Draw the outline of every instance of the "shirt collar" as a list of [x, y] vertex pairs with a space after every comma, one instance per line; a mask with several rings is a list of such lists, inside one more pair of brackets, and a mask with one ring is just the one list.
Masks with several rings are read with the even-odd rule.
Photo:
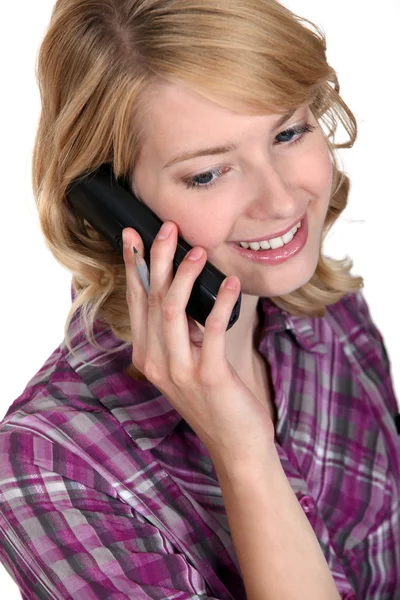
[[295, 316], [277, 306], [268, 298], [261, 298], [260, 302], [264, 319], [262, 329], [261, 339], [266, 335], [271, 333], [282, 332], [285, 330], [290, 330], [299, 345], [307, 351], [315, 352], [321, 354], [327, 354], [327, 349], [323, 340], [322, 327], [322, 319], [318, 317], [304, 316]]
[[[102, 351], [90, 344], [83, 334], [78, 311], [71, 321], [69, 332], [73, 354], [65, 348], [66, 359], [88, 387], [93, 395], [119, 422], [139, 447], [143, 450], [152, 449], [168, 436], [183, 419], [161, 392], [152, 383], [133, 380], [124, 372], [131, 362], [132, 347], [129, 343], [104, 359]], [[291, 331], [297, 343], [307, 351], [326, 354], [327, 350], [322, 340], [321, 331], [316, 318], [294, 316], [276, 306], [269, 298], [260, 298], [262, 323], [259, 347], [266, 336], [286, 330]], [[93, 334], [97, 344], [111, 350], [121, 346], [121, 341], [101, 321], [95, 321]], [[73, 300], [76, 294], [71, 287], [71, 296]]]

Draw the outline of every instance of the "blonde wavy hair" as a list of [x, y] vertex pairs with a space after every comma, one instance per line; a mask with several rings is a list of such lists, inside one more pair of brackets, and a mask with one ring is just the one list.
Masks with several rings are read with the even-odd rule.
[[[332, 226], [346, 206], [350, 188], [349, 178], [338, 167], [335, 149], [352, 147], [357, 137], [357, 120], [340, 95], [340, 87], [336, 73], [326, 60], [326, 36], [317, 26], [272, 0], [57, 0], [38, 55], [36, 75], [41, 97], [41, 113], [34, 145], [32, 168], [33, 191], [46, 244], [58, 262], [71, 271], [76, 297], [67, 316], [64, 332], [68, 349], [73, 352], [68, 334], [70, 322], [78, 308], [87, 339], [107, 355], [131, 344], [132, 338], [126, 295], [125, 265], [123, 259], [84, 219], [73, 212], [65, 196], [66, 188], [77, 176], [106, 162], [112, 163], [115, 176], [131, 177], [146, 131], [146, 94], [156, 82], [183, 84], [226, 107], [241, 106], [246, 114], [279, 114], [308, 103], [314, 115], [328, 130], [324, 132], [332, 159], [334, 175], [331, 198], [322, 235], [318, 265], [309, 282], [289, 295], [271, 298], [276, 305], [295, 315], [325, 316], [327, 305], [335, 303], [348, 293], [358, 291], [363, 285], [363, 278], [349, 274], [354, 264], [350, 259], [336, 260], [322, 255], [322, 244]], [[110, 352], [97, 344], [93, 335], [93, 322], [100, 318], [124, 344]], [[333, 143], [339, 120], [351, 139], [340, 145]], [[132, 364], [128, 373], [135, 379], [147, 380]]]

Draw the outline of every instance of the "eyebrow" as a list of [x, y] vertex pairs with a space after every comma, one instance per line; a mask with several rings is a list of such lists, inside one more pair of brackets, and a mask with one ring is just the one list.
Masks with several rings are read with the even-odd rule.
[[[164, 169], [169, 167], [176, 163], [185, 161], [197, 157], [201, 156], [222, 154], [230, 152], [236, 150], [238, 146], [235, 144], [229, 144], [221, 146], [213, 147], [187, 152], [187, 151], [180, 154], [165, 164], [163, 168]], [[295, 109], [288, 112], [279, 118], [275, 124], [272, 130], [273, 131], [277, 130], [280, 127], [287, 121], [290, 119], [297, 109]]]

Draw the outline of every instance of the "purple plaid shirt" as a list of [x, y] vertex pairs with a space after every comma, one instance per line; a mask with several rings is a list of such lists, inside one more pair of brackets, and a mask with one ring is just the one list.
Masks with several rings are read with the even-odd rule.
[[[0, 426], [0, 559], [26, 599], [186, 600], [193, 599], [245, 600], [245, 594], [218, 480], [208, 452], [198, 437], [154, 385], [133, 380], [123, 373], [131, 361], [130, 345], [104, 361], [98, 350], [86, 342], [77, 315], [70, 327], [75, 356], [61, 343], [11, 406]], [[275, 306], [269, 299], [260, 300], [265, 320], [258, 350], [270, 364], [278, 414], [275, 443], [286, 475], [315, 532], [343, 600], [400, 600], [400, 440], [394, 418], [398, 409], [391, 382], [390, 365], [382, 337], [372, 321], [363, 295], [357, 292], [328, 308], [325, 318], [295, 317]], [[111, 349], [121, 343], [101, 322], [96, 322], [96, 342]]]

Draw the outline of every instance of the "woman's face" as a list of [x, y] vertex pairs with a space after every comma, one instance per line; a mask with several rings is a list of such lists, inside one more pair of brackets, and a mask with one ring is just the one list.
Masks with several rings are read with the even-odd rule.
[[[246, 116], [222, 107], [185, 87], [167, 84], [158, 88], [146, 104], [149, 117], [147, 134], [135, 167], [132, 190], [164, 221], [169, 219], [177, 224], [180, 235], [192, 246], [201, 246], [206, 250], [208, 260], [226, 275], [235, 275], [240, 279], [242, 294], [273, 297], [288, 294], [306, 283], [312, 277], [318, 262], [320, 240], [331, 194], [333, 170], [326, 140], [318, 123], [307, 106], [301, 106], [280, 128], [274, 128], [281, 115]], [[230, 243], [262, 238], [268, 240], [301, 220], [306, 212], [308, 221], [308, 237], [302, 250], [279, 264], [253, 262], [236, 251]], [[209, 153], [165, 166], [183, 153], [194, 153], [200, 149], [236, 145], [227, 152]], [[317, 127], [313, 131], [302, 136], [287, 129], [308, 124]]]

